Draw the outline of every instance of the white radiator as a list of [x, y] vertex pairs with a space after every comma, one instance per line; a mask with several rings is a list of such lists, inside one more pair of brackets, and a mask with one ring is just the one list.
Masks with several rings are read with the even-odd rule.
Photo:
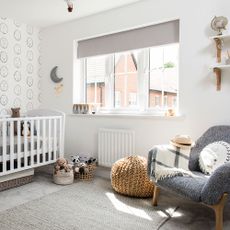
[[99, 165], [109, 167], [111, 167], [113, 163], [120, 159], [121, 158], [131, 155], [135, 154], [135, 132], [131, 130], [115, 129], [100, 129], [98, 135], [98, 161]]

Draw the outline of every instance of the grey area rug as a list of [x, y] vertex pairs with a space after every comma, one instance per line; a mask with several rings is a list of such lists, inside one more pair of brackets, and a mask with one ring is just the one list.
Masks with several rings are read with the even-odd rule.
[[170, 206], [170, 197], [164, 196], [160, 206], [156, 208], [151, 205], [151, 199], [141, 199], [125, 197], [113, 192], [109, 180], [97, 178], [90, 182], [77, 182], [58, 191], [43, 197], [18, 206], [0, 213], [0, 230], [57, 230], [86, 230], [90, 229], [95, 230], [101, 230], [106, 229], [117, 230], [126, 229], [124, 230], [148, 229], [155, 230], [160, 228], [173, 214], [176, 208], [174, 205]]

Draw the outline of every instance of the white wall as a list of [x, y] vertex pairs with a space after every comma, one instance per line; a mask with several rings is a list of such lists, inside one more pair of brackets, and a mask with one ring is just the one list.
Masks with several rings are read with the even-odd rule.
[[[70, 114], [72, 109], [73, 79], [73, 40], [105, 34], [141, 26], [179, 18], [180, 22], [180, 82], [179, 86], [180, 94], [180, 111], [186, 117], [171, 119], [147, 118], [91, 117], [67, 116], [66, 131], [66, 154], [81, 153], [97, 153], [97, 132], [100, 127], [130, 128], [136, 130], [136, 153], [142, 155], [147, 155], [148, 150], [155, 144], [166, 143], [175, 135], [179, 133], [186, 133], [191, 135], [195, 139], [210, 126], [220, 124], [230, 124], [230, 108], [228, 100], [230, 92], [230, 80], [229, 76], [230, 72], [225, 71], [222, 82], [222, 90], [218, 93], [215, 88], [215, 79], [211, 69], [209, 67], [213, 60], [215, 53], [213, 48], [215, 44], [210, 41], [208, 37], [214, 33], [209, 29], [211, 19], [216, 15], [226, 15], [230, 20], [230, 14], [228, 11], [230, 4], [228, 0], [205, 0], [201, 1], [197, 0], [190, 1], [176, 0], [172, 1], [166, 0], [157, 1], [149, 0], [144, 1], [128, 6], [57, 26], [51, 27], [43, 30], [42, 53], [43, 63], [42, 68], [44, 77], [42, 84], [42, 90], [43, 106], [60, 109]], [[54, 93], [54, 85], [49, 78], [49, 72], [54, 65], [59, 65], [59, 75], [64, 78], [64, 92], [58, 96]]]
[[39, 56], [40, 56], [39, 47], [40, 42], [39, 35], [39, 29], [35, 27], [21, 23], [12, 19], [2, 17], [0, 20], [0, 115], [10, 114], [10, 107], [21, 107], [21, 113], [39, 106], [40, 84], [41, 84], [39, 76], [40, 61]]

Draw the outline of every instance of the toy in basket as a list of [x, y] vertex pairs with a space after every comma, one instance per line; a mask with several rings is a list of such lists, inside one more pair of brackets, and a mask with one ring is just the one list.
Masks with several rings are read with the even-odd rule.
[[58, 158], [56, 162], [54, 168], [54, 172], [53, 177], [54, 183], [61, 185], [65, 185], [72, 184], [74, 180], [74, 175], [72, 165], [68, 164], [68, 161], [64, 158]]
[[96, 158], [83, 156], [75, 155], [77, 156], [71, 156], [74, 167], [75, 178], [83, 180], [92, 180], [93, 178], [96, 167]]

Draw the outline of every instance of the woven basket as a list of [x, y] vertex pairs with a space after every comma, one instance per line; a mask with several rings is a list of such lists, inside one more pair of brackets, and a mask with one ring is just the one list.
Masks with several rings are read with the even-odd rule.
[[62, 185], [68, 185], [73, 183], [74, 181], [74, 175], [73, 170], [69, 171], [71, 172], [59, 171], [55, 174], [54, 172], [53, 176], [53, 180], [55, 184]]
[[94, 174], [96, 167], [96, 163], [91, 163], [93, 164], [89, 164], [88, 167], [89, 172], [87, 173], [76, 173], [75, 171], [75, 177], [76, 179], [85, 180], [92, 180], [94, 176]]
[[153, 184], [149, 179], [147, 175], [147, 161], [145, 158], [138, 156], [130, 156], [119, 160], [115, 163], [113, 164], [111, 172], [111, 183], [114, 190], [119, 193], [125, 195], [135, 197], [152, 197], [153, 195], [153, 189], [154, 185]]
[[21, 178], [14, 179], [7, 181], [1, 182], [0, 185], [0, 191], [6, 190], [11, 188], [18, 187], [24, 185], [33, 181], [33, 175], [28, 175], [30, 176], [26, 176]]

